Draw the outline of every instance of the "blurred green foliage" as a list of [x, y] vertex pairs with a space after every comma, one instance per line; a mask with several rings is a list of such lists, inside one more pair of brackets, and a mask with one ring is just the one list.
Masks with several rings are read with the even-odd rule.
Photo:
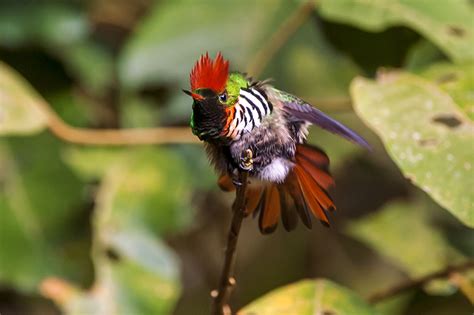
[[[3, 1], [0, 8], [0, 314], [199, 314], [208, 312], [209, 290], [214, 288], [220, 267], [232, 196], [217, 192], [214, 176], [201, 146], [189, 145], [101, 147], [83, 146], [59, 140], [48, 130], [49, 106], [71, 125], [88, 128], [126, 128], [168, 125], [188, 126], [191, 102], [180, 90], [188, 86], [189, 69], [201, 53], [222, 51], [234, 70], [245, 71], [283, 23], [304, 1], [197, 0], [165, 1], [94, 0], [90, 1]], [[316, 227], [310, 233], [302, 228], [289, 235], [279, 230], [270, 237], [259, 236], [255, 225], [246, 221], [239, 249], [236, 289], [233, 309], [243, 308], [241, 314], [308, 314], [320, 311], [329, 314], [450, 314], [466, 312], [472, 307], [463, 295], [473, 291], [472, 273], [459, 273], [457, 277], [430, 282], [426, 289], [402, 294], [374, 307], [363, 300], [368, 294], [408, 279], [419, 277], [474, 257], [474, 184], [474, 5], [469, 0], [380, 0], [320, 0], [303, 23], [269, 61], [259, 79], [271, 77], [278, 88], [297, 94], [364, 135], [374, 147], [371, 154], [320, 130], [311, 130], [309, 141], [327, 150], [338, 185], [335, 195], [339, 210], [333, 218], [336, 223], [330, 231]], [[281, 285], [311, 276], [320, 279], [300, 281], [258, 297]], [[374, 78], [362, 78], [383, 67]], [[444, 294], [443, 299], [430, 294]]]
[[[434, 206], [420, 197], [421, 201], [409, 203], [397, 201], [387, 205], [382, 212], [372, 214], [350, 224], [348, 228], [349, 234], [367, 243], [396, 264], [414, 278], [418, 278], [443, 269], [449, 264], [458, 263], [464, 260], [462, 254], [450, 245], [441, 232], [433, 226], [433, 223], [428, 221], [430, 207]], [[456, 288], [450, 288], [448, 283], [442, 286], [431, 281], [429, 289], [431, 293], [442, 293], [446, 291], [450, 292]], [[429, 248], [429, 251], [420, 251], [419, 248]], [[405, 245], [411, 243], [410, 247]]]

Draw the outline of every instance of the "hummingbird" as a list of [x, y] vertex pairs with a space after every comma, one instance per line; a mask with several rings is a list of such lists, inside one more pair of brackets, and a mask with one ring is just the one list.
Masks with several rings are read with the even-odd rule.
[[[268, 80], [257, 81], [240, 72], [229, 72], [229, 63], [219, 51], [213, 61], [207, 54], [201, 56], [190, 72], [190, 90], [182, 90], [193, 99], [190, 124], [193, 134], [203, 141], [209, 158], [219, 175], [218, 185], [225, 191], [233, 191], [238, 184], [238, 171], [243, 170], [248, 172], [249, 183], [246, 192], [246, 205], [245, 214], [257, 216], [260, 231], [264, 234], [274, 232], [281, 218], [284, 227], [288, 232], [296, 228], [299, 217], [305, 226], [311, 230], [312, 224], [311, 213], [325, 226], [329, 226], [328, 213], [337, 209], [328, 191], [334, 186], [334, 180], [329, 171], [329, 158], [322, 149], [306, 143], [309, 126], [313, 124], [366, 148], [370, 148], [366, 140], [350, 129], [299, 98], [272, 86]], [[249, 163], [249, 152], [252, 158]]]

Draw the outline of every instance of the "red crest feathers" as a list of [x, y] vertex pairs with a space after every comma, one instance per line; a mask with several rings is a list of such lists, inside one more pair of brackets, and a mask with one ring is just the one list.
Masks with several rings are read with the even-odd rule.
[[197, 89], [205, 88], [210, 89], [217, 93], [222, 92], [225, 88], [226, 83], [228, 76], [229, 62], [223, 58], [222, 54], [219, 52], [214, 60], [214, 61], [210, 59], [208, 53], [204, 55], [197, 61], [190, 74], [190, 78], [191, 90], [194, 91]]

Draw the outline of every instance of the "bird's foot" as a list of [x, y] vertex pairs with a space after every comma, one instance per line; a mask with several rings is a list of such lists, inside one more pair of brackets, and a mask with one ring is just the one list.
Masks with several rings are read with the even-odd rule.
[[240, 160], [239, 166], [242, 170], [247, 171], [251, 171], [253, 168], [253, 154], [251, 150], [249, 149], [248, 149], [243, 152], [243, 153]]

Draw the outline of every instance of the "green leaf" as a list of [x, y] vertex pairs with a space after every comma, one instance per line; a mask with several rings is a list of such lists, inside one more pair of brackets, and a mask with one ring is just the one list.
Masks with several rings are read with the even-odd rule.
[[440, 88], [451, 96], [455, 102], [471, 120], [474, 120], [474, 63], [455, 65], [448, 63], [439, 63], [433, 65], [424, 71], [420, 73], [420, 75], [436, 83]]
[[444, 92], [435, 84], [414, 75], [398, 72], [391, 72], [380, 76], [376, 81], [359, 78], [355, 79], [351, 86], [351, 93], [357, 113], [368, 126], [377, 133], [382, 140], [389, 154], [402, 171], [404, 175], [465, 224], [474, 228], [474, 195], [471, 190], [474, 185], [474, 145], [474, 125], [448, 94]]
[[0, 62], [0, 135], [9, 134], [30, 134], [40, 132], [46, 125], [46, 116], [41, 110], [40, 103], [44, 102], [41, 98], [22, 77], [4, 63]]
[[[156, 126], [159, 115], [156, 102], [152, 100], [132, 94], [130, 95], [124, 96], [121, 102], [121, 126], [124, 128], [133, 128], [137, 127], [142, 128], [151, 128]], [[186, 97], [185, 101], [176, 105], [183, 105], [182, 108], [185, 108], [185, 113], [189, 114], [190, 110], [189, 99], [190, 98]], [[171, 105], [166, 108], [175, 109], [177, 107]], [[171, 117], [179, 117], [184, 115], [172, 115]], [[183, 96], [187, 96], [181, 91], [178, 93]]]
[[0, 45], [6, 47], [16, 47], [33, 43], [41, 44], [47, 47], [49, 46], [66, 45], [84, 38], [87, 34], [89, 30], [87, 22], [87, 16], [70, 3], [60, 2], [48, 2], [44, 3], [26, 2], [22, 3], [19, 1], [13, 5], [10, 3], [0, 4]]
[[218, 51], [222, 51], [225, 56], [232, 61], [232, 69], [243, 71], [245, 66], [253, 56], [256, 50], [275, 28], [295, 6], [287, 1], [280, 0], [276, 1], [267, 0], [255, 2], [243, 1], [188, 1], [170, 1], [156, 4], [151, 12], [137, 29], [133, 38], [126, 44], [125, 49], [120, 59], [119, 73], [121, 81], [126, 87], [135, 88], [149, 84], [161, 84], [178, 83], [182, 86], [187, 86], [190, 70], [197, 59], [202, 53], [209, 52], [212, 56]]
[[81, 314], [169, 314], [173, 308], [180, 292], [178, 259], [158, 236], [183, 227], [189, 223], [191, 216], [191, 191], [184, 160], [172, 151], [154, 147], [144, 147], [131, 149], [81, 148], [70, 148], [63, 157], [78, 173], [88, 180], [95, 178], [101, 179], [100, 187], [95, 200], [96, 205], [93, 221], [94, 230], [93, 245], [93, 257], [96, 279], [92, 290], [83, 291], [62, 280], [49, 279], [42, 284], [42, 293], [54, 300], [67, 315]]
[[[308, 19], [269, 62], [268, 67], [261, 77], [261, 79], [268, 78], [274, 78], [273, 84], [278, 88], [299, 96], [313, 103], [314, 106], [321, 106], [314, 99], [320, 100], [339, 101], [343, 104], [348, 96], [348, 88], [353, 77], [360, 73], [360, 69], [348, 58], [332, 47], [326, 40], [320, 26], [316, 26], [309, 17]], [[331, 110], [331, 106], [326, 106], [325, 110]]]
[[[121, 255], [118, 262], [105, 257], [97, 261], [96, 266], [97, 281], [91, 290], [83, 291], [63, 280], [52, 278], [45, 280], [42, 285], [42, 293], [56, 302], [66, 315], [134, 314], [170, 314], [180, 293], [179, 278], [176, 257], [161, 241], [143, 231], [135, 232], [134, 231], [123, 232], [122, 236], [133, 248], [132, 252], [139, 252], [133, 257], [126, 251], [116, 251], [116, 255]], [[153, 260], [152, 267], [147, 260]]]
[[184, 227], [190, 222], [193, 208], [191, 203], [192, 183], [187, 177], [192, 176], [183, 158], [172, 151], [160, 148], [141, 148], [125, 150], [121, 149], [88, 149], [78, 148], [69, 150], [64, 157], [84, 178], [102, 178], [114, 170], [115, 182], [104, 182], [103, 185], [113, 185], [111, 207], [113, 207], [115, 216], [112, 218], [116, 226], [126, 225], [130, 222], [144, 222], [153, 230], [160, 233], [164, 233]]
[[428, 223], [427, 215], [434, 205], [430, 203], [423, 204], [422, 202], [413, 203], [401, 202], [393, 202], [377, 212], [351, 223], [347, 230], [349, 234], [365, 242], [389, 259], [414, 278], [420, 277], [443, 269], [448, 265], [460, 262], [463, 258], [461, 254], [451, 247], [440, 230]]
[[[444, 269], [449, 266], [456, 265], [465, 261], [466, 257], [449, 243], [442, 230], [430, 222], [434, 211], [438, 206], [426, 198], [419, 198], [418, 202], [410, 203], [399, 201], [390, 203], [380, 211], [353, 222], [347, 227], [347, 232], [354, 237], [366, 243], [388, 259], [412, 278], [419, 278]], [[454, 293], [458, 289], [459, 285], [448, 279], [437, 279], [428, 283], [425, 288], [428, 293], [440, 295], [446, 295]], [[467, 279], [468, 275], [459, 275]]]
[[113, 57], [105, 48], [89, 39], [84, 39], [66, 46], [58, 47], [53, 51], [63, 60], [66, 67], [66, 70], [80, 82], [82, 87], [86, 88], [96, 95], [103, 96], [114, 80], [113, 75], [114, 68]]
[[104, 47], [92, 38], [93, 25], [89, 20], [83, 6], [72, 3], [55, 1], [48, 1], [44, 3], [26, 2], [20, 2], [13, 4], [0, 4], [0, 47], [14, 48], [35, 46], [42, 48], [51, 55], [58, 58], [64, 65], [67, 72], [81, 82], [81, 86], [101, 97], [113, 79], [113, 57]]
[[82, 226], [71, 228], [77, 220], [82, 202], [82, 185], [77, 178], [59, 158], [59, 143], [48, 134], [29, 138], [20, 138], [0, 141], [0, 181], [2, 185], [0, 189], [0, 216], [1, 220], [0, 237], [0, 281], [22, 291], [34, 291], [43, 278], [49, 276], [60, 276], [83, 283], [90, 277], [87, 258], [88, 247], [75, 239], [84, 231]]
[[107, 173], [97, 197], [97, 207], [94, 218], [94, 227], [93, 256], [96, 278], [93, 288], [88, 291], [81, 291], [63, 280], [47, 279], [42, 286], [42, 291], [44, 295], [54, 300], [63, 310], [67, 315], [84, 314], [168, 314], [172, 310], [180, 292], [178, 263], [177, 258], [164, 243], [154, 236], [142, 220], [120, 220], [124, 213], [117, 210], [114, 199], [120, 186], [124, 179], [122, 170], [112, 167]]
[[323, 0], [318, 2], [319, 12], [323, 17], [337, 22], [351, 24], [369, 31], [381, 31], [389, 27], [401, 25], [412, 28], [440, 47], [453, 61], [460, 62], [474, 60], [474, 22], [474, 10], [471, 2], [462, 0], [443, 1], [437, 0], [413, 0], [409, 1], [399, 0], [380, 0], [376, 1], [354, 0]]
[[423, 70], [432, 65], [433, 63], [443, 61], [444, 57], [441, 51], [432, 43], [426, 40], [422, 39], [412, 46], [407, 55], [404, 64], [405, 69], [411, 72], [418, 72]]
[[258, 299], [237, 313], [240, 315], [270, 315], [277, 314], [298, 315], [313, 314], [362, 315], [377, 314], [369, 305], [353, 292], [348, 289], [330, 281], [322, 279], [305, 280], [279, 288]]
[[68, 124], [74, 126], [87, 128], [89, 126], [95, 121], [94, 116], [97, 114], [94, 111], [94, 105], [91, 100], [84, 95], [75, 91], [73, 87], [69, 88], [60, 89], [50, 92], [46, 92], [44, 96], [53, 110]]

